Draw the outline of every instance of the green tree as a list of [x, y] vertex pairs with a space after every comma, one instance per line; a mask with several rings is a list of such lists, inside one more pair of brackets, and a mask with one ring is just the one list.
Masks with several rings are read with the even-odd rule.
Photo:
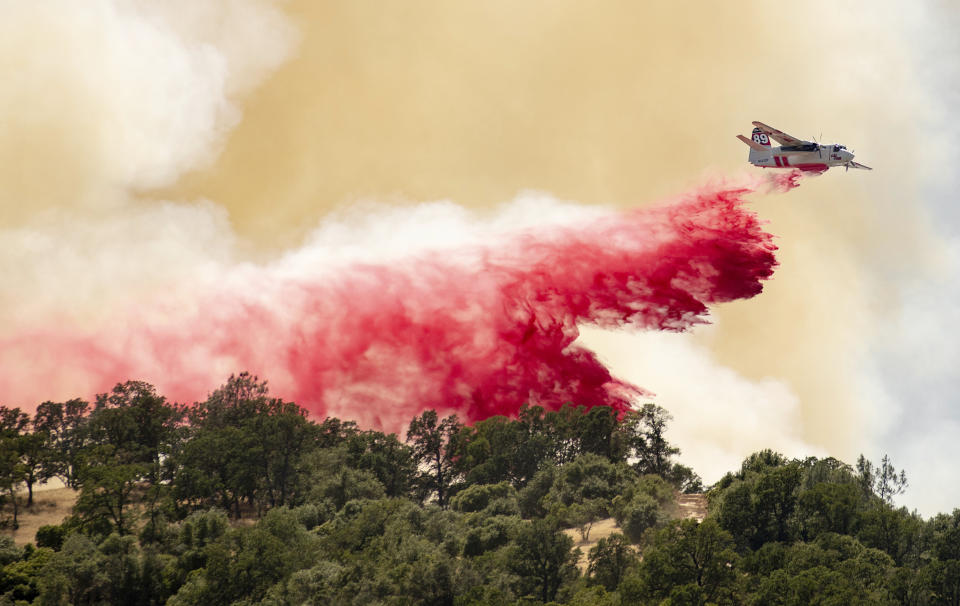
[[29, 424], [29, 417], [18, 408], [10, 408], [0, 405], [0, 497], [9, 502], [12, 510], [12, 528], [18, 528], [19, 505], [18, 490], [27, 478], [27, 471], [22, 461], [21, 439]]
[[657, 502], [649, 495], [642, 493], [637, 493], [628, 502], [617, 509], [617, 521], [626, 536], [634, 543], [640, 543], [646, 531], [657, 525], [661, 518], [661, 510]]
[[589, 553], [589, 564], [588, 573], [592, 582], [599, 584], [609, 591], [615, 591], [625, 577], [628, 571], [636, 566], [640, 560], [638, 553], [623, 534], [615, 533], [600, 539]]
[[902, 470], [898, 473], [891, 463], [888, 455], [884, 455], [879, 466], [876, 466], [861, 454], [858, 459], [856, 467], [858, 480], [864, 495], [876, 495], [884, 503], [892, 505], [893, 497], [903, 493], [908, 486], [907, 474]]
[[579, 555], [579, 550], [573, 550], [573, 540], [544, 520], [535, 520], [531, 523], [523, 526], [516, 537], [509, 564], [510, 570], [521, 579], [521, 593], [538, 597], [543, 602], [549, 602], [554, 600], [562, 584], [575, 578], [578, 573], [575, 564]]
[[407, 441], [412, 443], [414, 458], [421, 470], [419, 476], [423, 496], [435, 495], [438, 505], [442, 508], [447, 508], [451, 487], [455, 480], [454, 456], [457, 446], [456, 440], [462, 426], [455, 414], [439, 420], [436, 411], [428, 410], [412, 420], [407, 431]]
[[921, 541], [922, 521], [915, 513], [911, 513], [905, 508], [896, 509], [889, 505], [878, 501], [867, 507], [859, 514], [857, 524], [857, 537], [864, 545], [882, 550], [891, 556], [900, 565], [907, 563], [918, 564], [923, 557], [922, 552], [927, 550]]
[[310, 487], [306, 500], [312, 504], [328, 503], [334, 512], [339, 510], [349, 501], [357, 499], [378, 499], [386, 497], [386, 491], [373, 472], [363, 469], [357, 469], [347, 464], [348, 456], [343, 447], [315, 451], [309, 456], [305, 465], [306, 482]]
[[865, 606], [871, 604], [893, 605], [897, 603], [890, 586], [894, 577], [894, 563], [889, 556], [875, 549], [868, 549], [851, 537], [832, 533], [823, 533], [812, 543], [797, 543], [781, 549], [782, 561], [760, 575], [751, 591], [751, 602], [766, 604], [852, 604]]
[[671, 598], [671, 603], [702, 603], [737, 604], [737, 580], [736, 567], [739, 559], [733, 549], [734, 544], [731, 535], [708, 517], [702, 524], [690, 519], [676, 521], [657, 533], [650, 548], [646, 549], [639, 571], [643, 596], [658, 600]]
[[825, 531], [843, 534], [854, 534], [858, 523], [861, 498], [859, 488], [854, 484], [847, 483], [841, 484], [825, 482], [820, 482], [808, 490], [801, 492], [798, 497], [797, 512], [801, 525], [801, 532], [804, 539], [812, 540]]
[[678, 448], [668, 443], [666, 439], [666, 427], [672, 417], [666, 410], [651, 403], [647, 403], [642, 406], [640, 410], [628, 412], [623, 420], [629, 432], [629, 444], [632, 456], [635, 460], [634, 466], [640, 474], [656, 474], [664, 477], [668, 476], [672, 466], [672, 457], [680, 453]]
[[23, 477], [23, 481], [27, 489], [27, 507], [31, 507], [33, 503], [33, 489], [36, 484], [44, 482], [52, 477], [49, 466], [46, 462], [49, 457], [50, 452], [45, 446], [47, 439], [45, 435], [36, 431], [22, 434], [18, 437], [18, 443], [19, 459]]
[[478, 422], [471, 426], [464, 426], [458, 436], [455, 458], [457, 472], [463, 475], [467, 484], [496, 484], [506, 481], [517, 487], [523, 486], [536, 472], [544, 456], [542, 451], [537, 458], [526, 456], [537, 447], [526, 442], [527, 428], [524, 421], [518, 420], [514, 421], [502, 416], [496, 416]]
[[0, 569], [0, 596], [5, 595], [12, 599], [13, 603], [24, 604], [34, 601], [39, 595], [39, 581], [54, 553], [53, 550], [45, 548], [35, 549], [23, 549], [23, 557], [8, 563]]
[[231, 426], [211, 428], [192, 426], [190, 436], [176, 458], [176, 472], [172, 488], [175, 499], [189, 510], [207, 507], [219, 507], [239, 519], [242, 513], [241, 506], [243, 499], [253, 499], [258, 481], [251, 438], [243, 429]]
[[43, 461], [47, 467], [45, 471], [49, 476], [61, 478], [68, 487], [78, 488], [78, 468], [80, 456], [86, 441], [86, 424], [88, 419], [89, 403], [80, 399], [74, 399], [61, 403], [46, 401], [38, 406], [33, 422], [35, 431], [47, 437], [45, 448], [50, 455]]
[[252, 528], [239, 528], [230, 530], [203, 548], [206, 564], [201, 573], [191, 575], [188, 580], [171, 599], [169, 604], [196, 604], [225, 605], [242, 601], [246, 603], [260, 603], [270, 588], [285, 579], [295, 571], [305, 567], [317, 557], [317, 541], [303, 526], [292, 511], [286, 508], [277, 508], [272, 510]]
[[147, 476], [149, 466], [142, 463], [112, 463], [108, 460], [103, 463], [86, 466], [81, 479], [81, 490], [74, 508], [74, 513], [81, 526], [91, 533], [105, 535], [115, 531], [121, 535], [132, 532], [138, 518], [135, 505], [142, 490], [140, 483]]
[[194, 406], [188, 413], [190, 424], [189, 437], [174, 459], [176, 473], [173, 483], [173, 494], [178, 501], [189, 508], [221, 506], [238, 519], [242, 514], [241, 504], [245, 502], [255, 506], [259, 516], [269, 508], [285, 505], [303, 497], [307, 488], [298, 484], [305, 455], [317, 448], [319, 439], [341, 442], [347, 433], [341, 424], [334, 427], [328, 423], [320, 427], [307, 420], [305, 411], [295, 404], [269, 397], [266, 383], [247, 373], [241, 373], [213, 392], [207, 400]]
[[509, 482], [501, 482], [497, 484], [477, 484], [471, 485], [460, 491], [451, 499], [450, 504], [453, 510], [467, 513], [483, 511], [492, 505], [502, 501], [508, 501], [512, 503], [512, 508], [516, 510], [517, 492]]
[[59, 605], [63, 604], [80, 605], [108, 603], [108, 579], [103, 565], [104, 557], [89, 538], [80, 533], [69, 535], [60, 551], [53, 555], [38, 582], [40, 592], [39, 601], [42, 605]]
[[387, 497], [408, 497], [414, 487], [417, 470], [412, 448], [399, 440], [396, 434], [386, 434], [376, 431], [353, 432], [342, 441], [346, 454], [346, 463], [355, 469], [370, 471], [383, 486]]
[[122, 464], [143, 464], [146, 470], [145, 481], [156, 483], [166, 478], [162, 473], [162, 466], [177, 450], [181, 439], [185, 410], [182, 406], [170, 403], [151, 385], [142, 381], [128, 381], [116, 385], [111, 392], [99, 394], [86, 426], [87, 438], [86, 451], [94, 453], [88, 464], [101, 464], [96, 452], [99, 448], [108, 451], [113, 459]]
[[760, 544], [770, 541], [789, 541], [792, 537], [789, 524], [797, 502], [797, 491], [802, 479], [800, 467], [794, 463], [772, 469], [760, 477], [756, 484], [753, 497], [754, 513], [758, 528], [758, 540]]
[[633, 471], [625, 463], [615, 464], [601, 456], [591, 453], [585, 453], [558, 469], [551, 489], [542, 499], [542, 504], [550, 514], [554, 515], [563, 523], [569, 526], [588, 524], [593, 520], [609, 516], [614, 498], [626, 492], [630, 492], [637, 479]]
[[606, 406], [595, 406], [588, 409], [581, 417], [578, 424], [579, 449], [581, 453], [592, 453], [603, 457], [612, 462], [621, 462], [626, 461], [629, 447], [628, 438], [621, 430], [621, 425], [616, 411]]

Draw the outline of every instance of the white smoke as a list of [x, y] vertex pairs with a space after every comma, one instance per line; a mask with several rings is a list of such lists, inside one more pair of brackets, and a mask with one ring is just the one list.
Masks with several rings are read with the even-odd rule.
[[241, 117], [235, 98], [258, 83], [288, 56], [296, 43], [296, 30], [269, 1], [245, 0], [195, 3], [183, 0], [151, 3], [119, 0], [60, 1], [0, 3], [0, 67], [5, 75], [0, 84], [0, 115], [4, 116], [0, 148], [0, 178], [5, 218], [33, 215], [39, 207], [111, 208], [126, 202], [129, 190], [169, 185], [186, 170], [202, 167], [215, 157], [224, 135]]
[[[668, 439], [682, 449], [679, 460], [699, 473], [707, 484], [717, 481], [727, 471], [736, 470], [748, 454], [770, 447], [792, 457], [822, 455], [823, 451], [805, 440], [799, 399], [786, 384], [773, 378], [751, 381], [718, 364], [706, 348], [698, 344], [691, 333], [607, 331], [587, 327], [582, 329], [579, 342], [598, 353], [616, 376], [644, 386], [656, 394], [650, 400], [668, 410], [674, 418], [668, 425]], [[700, 325], [692, 330], [697, 333], [709, 332], [713, 327]]]

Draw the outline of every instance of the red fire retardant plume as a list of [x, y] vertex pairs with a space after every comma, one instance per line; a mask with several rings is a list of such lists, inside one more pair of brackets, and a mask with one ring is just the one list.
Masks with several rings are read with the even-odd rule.
[[[61, 327], [17, 335], [0, 344], [6, 360], [30, 359], [39, 376], [77, 378], [77, 389], [106, 390], [118, 381], [137, 377], [152, 382], [169, 398], [188, 402], [205, 398], [231, 371], [248, 370], [269, 380], [273, 394], [298, 403], [319, 416], [330, 414], [357, 420], [363, 425], [399, 430], [422, 410], [433, 408], [473, 421], [498, 414], [513, 415], [525, 402], [556, 408], [567, 402], [627, 410], [644, 391], [615, 378], [593, 353], [575, 344], [579, 325], [680, 331], [704, 320], [708, 305], [757, 295], [776, 265], [772, 238], [742, 201], [753, 187], [707, 187], [656, 207], [611, 214], [590, 223], [516, 233], [482, 248], [435, 252], [389, 265], [355, 265], [311, 277], [263, 268], [250, 271], [243, 288], [225, 287], [216, 292], [196, 293], [197, 300], [180, 307], [119, 311], [113, 326], [83, 331]], [[18, 377], [8, 369], [0, 369], [0, 390], [12, 389]], [[42, 380], [18, 394], [47, 399]], [[772, 184], [785, 190], [796, 185], [796, 176], [787, 173]]]

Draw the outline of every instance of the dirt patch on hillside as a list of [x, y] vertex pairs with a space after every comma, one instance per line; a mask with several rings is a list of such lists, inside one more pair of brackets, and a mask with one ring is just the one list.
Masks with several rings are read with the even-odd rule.
[[679, 511], [678, 517], [682, 519], [695, 519], [701, 523], [708, 513], [708, 505], [706, 495], [702, 493], [696, 494], [680, 494], [677, 499], [677, 504]]
[[[35, 542], [35, 535], [40, 526], [60, 524], [71, 513], [77, 497], [77, 492], [69, 488], [61, 487], [43, 488], [34, 490], [34, 503], [29, 509], [21, 505], [18, 517], [19, 527], [15, 530], [8, 528], [0, 529], [0, 534], [12, 537], [18, 545]], [[11, 512], [9, 506], [2, 512], [5, 518], [10, 516]], [[27, 495], [23, 494], [21, 498], [21, 503], [25, 503]]]
[[[574, 542], [574, 547], [581, 549], [581, 554], [577, 564], [582, 573], [586, 573], [589, 563], [588, 556], [590, 549], [596, 545], [600, 540], [620, 531], [614, 518], [607, 518], [594, 523], [591, 528], [587, 539], [583, 540], [577, 527], [563, 530]], [[703, 521], [708, 512], [706, 494], [678, 494], [674, 516], [679, 519], [695, 519], [699, 522]]]
[[575, 548], [579, 548], [581, 552], [577, 565], [581, 572], [585, 572], [589, 564], [588, 556], [590, 549], [596, 545], [600, 540], [620, 531], [614, 518], [609, 518], [596, 521], [591, 528], [586, 540], [581, 539], [581, 534], [577, 528], [566, 529], [562, 531], [573, 539]]

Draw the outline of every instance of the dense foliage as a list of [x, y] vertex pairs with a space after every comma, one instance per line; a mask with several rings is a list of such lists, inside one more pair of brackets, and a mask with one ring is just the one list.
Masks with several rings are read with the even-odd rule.
[[[769, 451], [754, 454], [709, 491], [711, 514], [702, 522], [674, 519], [676, 492], [703, 490], [695, 473], [672, 460], [679, 451], [664, 439], [669, 414], [651, 403], [621, 418], [605, 407], [523, 408], [516, 419], [496, 417], [468, 426], [430, 410], [411, 420], [405, 440], [333, 418], [313, 422], [298, 405], [270, 397], [265, 383], [243, 373], [192, 407], [170, 403], [146, 382], [126, 382], [90, 402], [42, 403], [33, 416], [0, 406], [0, 488], [6, 525], [16, 525], [24, 507], [31, 507], [34, 485], [56, 477], [79, 492], [73, 515], [59, 525], [43, 527], [26, 548], [0, 538], [0, 604], [436, 604], [440, 605], [521, 604], [957, 604], [960, 599], [960, 510], [926, 521], [892, 503], [907, 483], [886, 458], [876, 466], [862, 457], [854, 468], [833, 459], [790, 460]], [[596, 520], [614, 517], [622, 532], [600, 539], [581, 568], [568, 527], [587, 539]]]

